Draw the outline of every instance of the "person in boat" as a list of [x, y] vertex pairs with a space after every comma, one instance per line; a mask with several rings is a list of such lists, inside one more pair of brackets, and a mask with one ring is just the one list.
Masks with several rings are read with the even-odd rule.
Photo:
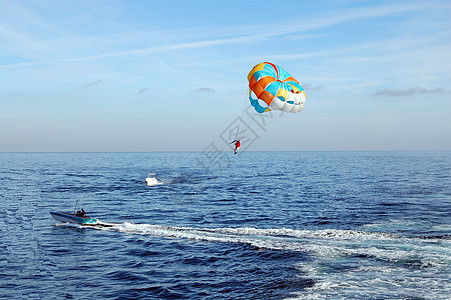
[[86, 213], [82, 207], [81, 211], [77, 211], [76, 216], [81, 217], [85, 217], [86, 215]]
[[240, 145], [240, 140], [236, 140], [235, 143], [234, 155], [235, 154], [237, 154], [238, 149], [239, 151]]

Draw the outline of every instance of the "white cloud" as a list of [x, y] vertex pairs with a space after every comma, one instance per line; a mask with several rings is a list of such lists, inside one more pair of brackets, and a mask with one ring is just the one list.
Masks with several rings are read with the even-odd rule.
[[139, 94], [143, 94], [147, 92], [147, 91], [151, 89], [147, 88], [141, 88], [138, 92]]
[[[53, 62], [71, 62], [93, 60], [117, 57], [159, 54], [179, 50], [212, 47], [220, 45], [243, 44], [249, 44], [271, 38], [285, 36], [289, 39], [295, 37], [303, 39], [307, 39], [324, 37], [324, 34], [314, 34], [298, 35], [301, 33], [328, 27], [338, 24], [361, 19], [374, 18], [394, 15], [415, 10], [421, 11], [428, 6], [416, 3], [411, 5], [400, 4], [375, 6], [335, 11], [324, 16], [312, 17], [301, 21], [284, 23], [278, 25], [246, 27], [232, 27], [227, 31], [223, 28], [218, 28], [216, 32], [210, 28], [209, 32], [214, 36], [224, 36], [224, 38], [215, 38], [196, 41], [182, 41], [198, 35], [197, 31], [204, 31], [204, 28], [191, 28], [178, 31], [180, 42], [165, 45], [163, 40], [159, 40], [159, 45], [114, 51], [102, 51], [102, 49], [86, 45], [105, 44], [108, 40], [111, 46], [104, 49], [119, 48], [123, 48], [125, 32], [115, 36], [110, 34], [93, 36], [82, 36], [70, 31], [61, 29], [50, 21], [46, 21], [36, 13], [27, 9], [27, 15], [31, 16], [33, 28], [26, 28], [23, 24], [21, 32], [8, 32], [7, 28], [3, 27], [3, 32], [7, 32], [9, 36], [13, 36], [16, 40], [32, 42], [35, 46], [29, 49], [36, 51], [40, 49], [53, 49], [52, 53], [58, 53], [58, 49], [64, 49], [64, 53], [72, 53], [69, 49], [71, 44], [76, 49], [82, 47], [89, 52], [98, 52], [92, 54], [68, 57], [64, 58], [58, 55], [58, 59], [50, 58], [43, 60], [12, 65], [13, 66], [21, 67], [25, 65], [42, 64]], [[167, 41], [174, 40], [173, 34], [178, 32], [160, 32], [154, 30], [150, 32], [141, 32], [140, 36], [171, 36]], [[39, 39], [33, 38], [32, 30], [41, 31], [47, 30], [51, 34], [46, 38]], [[294, 56], [305, 57], [305, 54], [291, 54]], [[242, 32], [254, 32], [250, 34], [242, 34]], [[226, 36], [224, 32], [229, 32]], [[35, 58], [31, 55], [30, 59]]]
[[88, 88], [100, 85], [102, 81], [100, 80], [97, 80], [90, 82], [84, 85], [85, 88]]
[[205, 88], [199, 88], [195, 90], [195, 92], [202, 93], [213, 93], [216, 91], [212, 88], [208, 88], [204, 87]]
[[403, 90], [399, 90], [387, 89], [381, 90], [374, 93], [373, 96], [381, 96], [398, 97], [409, 96], [421, 94], [451, 94], [451, 90], [449, 90], [442, 88], [438, 88], [430, 89], [418, 87], [415, 87]]

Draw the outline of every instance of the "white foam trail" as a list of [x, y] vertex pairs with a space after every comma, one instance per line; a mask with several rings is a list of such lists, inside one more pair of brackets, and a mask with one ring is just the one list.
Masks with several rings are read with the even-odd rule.
[[451, 294], [451, 279], [449, 275], [451, 267], [451, 241], [437, 238], [406, 237], [380, 232], [370, 232], [346, 230], [297, 230], [282, 228], [263, 229], [251, 228], [200, 228], [167, 226], [144, 224], [123, 223], [101, 230], [113, 230], [126, 233], [204, 241], [248, 244], [258, 248], [304, 252], [310, 254], [310, 259], [297, 265], [301, 275], [312, 278], [316, 284], [304, 291], [296, 293], [295, 299], [317, 299], [332, 298], [347, 295], [351, 298], [371, 298], [379, 294], [396, 298], [403, 293], [411, 296], [413, 290], [420, 297], [440, 299], [445, 294]]
[[200, 228], [167, 226], [144, 224], [122, 223], [109, 228], [100, 228], [104, 230], [112, 230], [130, 233], [175, 238], [179, 238], [203, 241], [238, 243], [248, 244], [260, 248], [306, 252], [310, 253], [318, 257], [331, 258], [358, 257], [366, 257], [396, 263], [409, 262], [423, 266], [451, 265], [451, 251], [448, 240], [415, 238], [405, 237], [379, 232], [369, 232], [346, 230], [296, 230], [283, 228], [279, 229], [235, 228]]
[[374, 264], [370, 261], [360, 261], [352, 268], [338, 272], [332, 268], [327, 268], [335, 264], [328, 261], [323, 261], [320, 260], [308, 263], [300, 263], [296, 267], [304, 274], [315, 281], [314, 285], [300, 292], [296, 292], [294, 297], [287, 299], [327, 299], [334, 298], [345, 299], [349, 298], [364, 299], [373, 299], [377, 294], [382, 298], [398, 299], [413, 298], [436, 299], [448, 299], [448, 296], [451, 291], [450, 285], [449, 268], [406, 268], [402, 266]]

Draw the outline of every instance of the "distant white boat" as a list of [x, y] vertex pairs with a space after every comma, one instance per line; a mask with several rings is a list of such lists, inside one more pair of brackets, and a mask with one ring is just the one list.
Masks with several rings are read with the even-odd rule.
[[147, 185], [150, 186], [154, 186], [159, 184], [158, 180], [155, 178], [155, 174], [152, 173], [151, 172], [145, 180]]

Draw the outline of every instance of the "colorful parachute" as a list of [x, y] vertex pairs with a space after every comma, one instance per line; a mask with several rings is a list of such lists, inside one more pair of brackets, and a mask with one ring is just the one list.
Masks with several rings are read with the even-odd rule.
[[292, 77], [289, 73], [282, 68], [274, 64], [268, 62], [264, 62], [256, 65], [250, 72], [248, 75], [249, 87], [249, 97], [251, 104], [259, 114], [260, 113], [271, 111], [272, 109], [295, 113], [303, 110], [306, 97], [304, 90], [300, 85], [298, 81]]

